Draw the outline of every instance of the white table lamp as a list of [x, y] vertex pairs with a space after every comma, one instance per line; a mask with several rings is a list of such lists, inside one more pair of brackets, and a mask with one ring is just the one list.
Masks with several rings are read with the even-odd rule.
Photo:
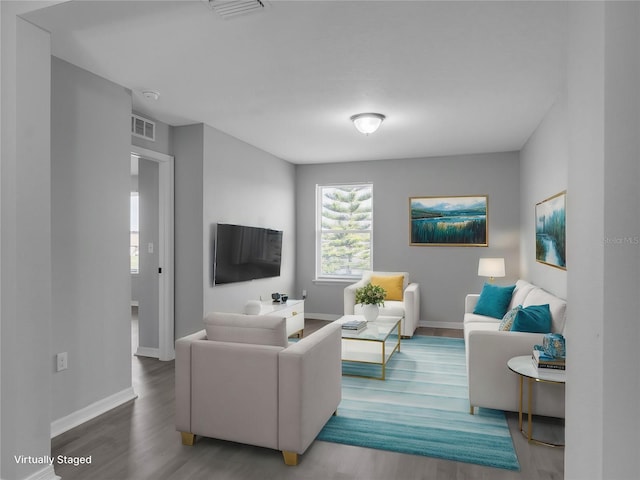
[[492, 283], [495, 277], [505, 277], [505, 265], [504, 258], [480, 258], [478, 268], [478, 275], [481, 276], [489, 277], [489, 281]]

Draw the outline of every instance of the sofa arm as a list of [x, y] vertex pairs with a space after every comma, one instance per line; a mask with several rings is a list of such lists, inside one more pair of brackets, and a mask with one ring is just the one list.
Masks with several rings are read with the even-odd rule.
[[474, 310], [478, 302], [478, 300], [480, 296], [479, 294], [468, 294], [465, 298], [465, 313], [473, 313]]
[[175, 422], [177, 430], [183, 432], [191, 432], [191, 347], [193, 342], [206, 339], [206, 333], [204, 329], [191, 335], [178, 339], [175, 343]]
[[[486, 330], [471, 330], [465, 333], [466, 347], [468, 355], [467, 363], [469, 388], [469, 399], [471, 407], [477, 406], [510, 411], [518, 411], [518, 376], [509, 370], [507, 363], [512, 357], [532, 354], [533, 346], [542, 343], [544, 334], [540, 334], [521, 332]], [[533, 391], [534, 414], [558, 417], [564, 417], [564, 388], [553, 385], [537, 384]]]
[[361, 280], [344, 288], [344, 315], [354, 315], [354, 308], [356, 303], [355, 299], [356, 295], [356, 290], [365, 286], [366, 282], [363, 280]]
[[418, 325], [420, 314], [420, 289], [418, 283], [410, 283], [404, 291], [404, 302], [405, 316], [401, 334], [404, 336], [413, 336], [414, 332]]
[[341, 353], [341, 324], [331, 323], [280, 352], [279, 361], [279, 449], [302, 454], [314, 440], [327, 421], [336, 411], [341, 399], [341, 382], [342, 376]]

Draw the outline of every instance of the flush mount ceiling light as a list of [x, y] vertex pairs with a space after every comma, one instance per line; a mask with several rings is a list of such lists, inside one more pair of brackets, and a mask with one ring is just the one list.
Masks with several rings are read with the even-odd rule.
[[385, 118], [385, 115], [377, 113], [360, 113], [362, 114], [357, 114], [350, 117], [351, 121], [353, 122], [356, 129], [360, 132], [366, 135], [373, 133], [378, 129]]
[[158, 92], [151, 90], [144, 90], [143, 92], [142, 90], [142, 95], [147, 99], [156, 101], [157, 100], [158, 100], [160, 96], [159, 92]]

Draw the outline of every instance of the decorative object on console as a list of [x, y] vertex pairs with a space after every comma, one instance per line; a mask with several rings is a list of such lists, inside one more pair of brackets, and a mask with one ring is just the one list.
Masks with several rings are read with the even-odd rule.
[[280, 294], [276, 292], [271, 294], [271, 297], [274, 303], [279, 303], [281, 298], [281, 296]]
[[511, 300], [515, 285], [503, 287], [485, 283], [482, 290], [476, 306], [473, 312], [474, 314], [483, 315], [499, 319], [502, 319], [507, 312]]
[[244, 309], [244, 313], [248, 315], [256, 315], [260, 314], [261, 310], [261, 302], [257, 300], [249, 300], [245, 305]]
[[561, 269], [566, 270], [566, 190], [536, 204], [535, 210], [536, 224], [535, 230], [536, 234], [536, 261]]
[[427, 197], [410, 197], [410, 245], [423, 246], [488, 246], [487, 222], [488, 214], [488, 196], [479, 196]]
[[283, 293], [283, 294], [280, 295], [280, 300], [282, 303], [286, 303], [288, 299], [288, 294]]
[[489, 282], [493, 282], [496, 277], [505, 277], [505, 265], [504, 258], [480, 258], [478, 266], [478, 276], [489, 277]]
[[566, 342], [565, 338], [562, 334], [556, 333], [548, 333], [543, 339], [542, 348], [546, 355], [551, 357], [555, 357], [564, 358], [566, 355]]

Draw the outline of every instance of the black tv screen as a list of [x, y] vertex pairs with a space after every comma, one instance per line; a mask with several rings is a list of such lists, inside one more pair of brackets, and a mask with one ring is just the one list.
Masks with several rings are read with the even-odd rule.
[[269, 277], [276, 277], [280, 275], [282, 242], [282, 231], [248, 226], [217, 223], [214, 262], [214, 285], [246, 281]]

